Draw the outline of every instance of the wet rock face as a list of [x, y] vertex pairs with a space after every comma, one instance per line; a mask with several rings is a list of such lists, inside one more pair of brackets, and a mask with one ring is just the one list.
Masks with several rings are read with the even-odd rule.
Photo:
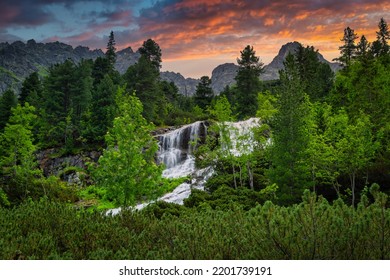
[[87, 162], [97, 162], [100, 156], [101, 156], [101, 152], [92, 151], [88, 152], [83, 152], [77, 155], [57, 156], [58, 150], [56, 149], [49, 149], [39, 152], [37, 155], [38, 162], [45, 176], [49, 176], [53, 175], [58, 176], [63, 180], [71, 184], [81, 185], [83, 180], [80, 178], [84, 172], [87, 168]]

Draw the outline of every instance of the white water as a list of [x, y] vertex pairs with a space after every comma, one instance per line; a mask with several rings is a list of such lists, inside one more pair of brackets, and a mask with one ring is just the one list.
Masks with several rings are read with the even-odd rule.
[[238, 156], [251, 153], [256, 144], [254, 138], [253, 132], [252, 128], [260, 126], [260, 118], [251, 118], [244, 121], [234, 122], [230, 122], [224, 123], [229, 127], [230, 145], [230, 151], [234, 156]]
[[[207, 128], [203, 122], [196, 122], [165, 134], [157, 136], [159, 140], [160, 149], [158, 155], [158, 161], [164, 164], [166, 168], [163, 172], [163, 177], [170, 178], [177, 178], [191, 176], [190, 182], [182, 183], [171, 192], [166, 194], [158, 199], [158, 201], [165, 201], [171, 203], [183, 204], [184, 200], [190, 196], [192, 189], [198, 189], [203, 190], [206, 182], [213, 174], [213, 169], [210, 167], [199, 170], [195, 169], [195, 159], [193, 155], [194, 147], [191, 142], [195, 142], [200, 135], [202, 128], [207, 135]], [[253, 138], [252, 128], [259, 125], [259, 119], [254, 118], [244, 121], [226, 123], [229, 127], [231, 142], [231, 151], [233, 155], [238, 156], [252, 151], [254, 145]], [[137, 204], [134, 209], [140, 210], [154, 201]], [[120, 212], [121, 208], [115, 208], [106, 213], [115, 215]]]

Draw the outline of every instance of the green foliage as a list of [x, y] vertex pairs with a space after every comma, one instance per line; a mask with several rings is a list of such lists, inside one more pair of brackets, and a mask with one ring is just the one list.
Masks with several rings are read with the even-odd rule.
[[2, 207], [6, 207], [10, 206], [10, 203], [8, 199], [7, 194], [3, 191], [4, 190], [0, 188], [0, 208]]
[[104, 136], [107, 132], [108, 128], [112, 126], [113, 119], [115, 118], [117, 111], [117, 107], [115, 103], [115, 94], [117, 90], [117, 87], [114, 83], [109, 75], [105, 75], [97, 85], [95, 89], [92, 94], [92, 99], [89, 113], [85, 117], [83, 121], [83, 136], [91, 142], [101, 142], [104, 140]]
[[382, 17], [379, 23], [378, 22], [378, 27], [379, 31], [376, 32], [377, 38], [376, 44], [377, 46], [375, 53], [379, 56], [387, 55], [389, 53], [390, 49], [388, 42], [390, 38], [390, 32], [388, 28], [388, 26], [386, 22]]
[[260, 118], [264, 123], [269, 123], [277, 112], [276, 105], [277, 98], [268, 91], [264, 91], [266, 92], [259, 92], [258, 95], [258, 102], [259, 106], [256, 115], [256, 117]]
[[78, 65], [76, 65], [68, 59], [62, 64], [58, 64], [50, 68], [49, 75], [44, 82], [44, 102], [41, 108], [41, 119], [40, 137], [41, 142], [49, 146], [65, 145], [69, 151], [77, 144], [81, 142], [82, 128], [83, 119], [84, 115], [88, 110], [91, 100], [92, 80], [91, 76], [92, 70], [92, 65], [91, 61], [83, 61]]
[[235, 100], [237, 107], [238, 118], [242, 120], [246, 118], [255, 116], [258, 105], [257, 95], [261, 88], [261, 84], [259, 76], [263, 71], [263, 64], [257, 56], [252, 46], [247, 45], [241, 53], [241, 58], [236, 60], [239, 66], [239, 68], [237, 75], [235, 79], [237, 83], [237, 88], [235, 94]]
[[109, 36], [109, 40], [107, 44], [107, 49], [105, 55], [105, 56], [111, 67], [112, 70], [116, 61], [116, 50], [115, 45], [116, 45], [113, 31], [111, 31]]
[[19, 97], [18, 96], [19, 101], [23, 106], [25, 102], [26, 102], [35, 107], [37, 107], [41, 101], [42, 97], [43, 89], [43, 87], [38, 74], [37, 72], [34, 72], [26, 78], [23, 83]]
[[161, 61], [162, 63], [161, 56], [162, 56], [160, 47], [159, 46], [154, 40], [150, 39], [149, 39], [145, 41], [144, 40], [142, 47], [139, 48], [139, 53], [149, 61], [150, 61], [158, 72], [161, 67]]
[[274, 116], [271, 126], [273, 131], [272, 136], [272, 143], [268, 149], [269, 157], [272, 164], [271, 168], [267, 171], [267, 176], [272, 183], [276, 183], [283, 194], [292, 201], [299, 198], [303, 189], [309, 187], [310, 177], [309, 165], [306, 159], [310, 138], [311, 116], [310, 103], [307, 96], [304, 91], [304, 86], [300, 78], [299, 71], [299, 66], [294, 56], [290, 54], [287, 57], [285, 63], [285, 70], [280, 71], [281, 86], [278, 98], [277, 107], [277, 112]]
[[[176, 259], [255, 259], [319, 259], [345, 260], [358, 259], [390, 259], [390, 239], [388, 233], [390, 229], [390, 214], [387, 205], [388, 196], [378, 190], [378, 186], [373, 186], [369, 189], [374, 197], [374, 203], [360, 203], [356, 209], [347, 205], [340, 199], [331, 204], [323, 198], [307, 191], [303, 195], [301, 203], [287, 207], [281, 207], [269, 201], [257, 205], [247, 201], [254, 193], [250, 194], [250, 190], [238, 190], [226, 189], [211, 199], [207, 195], [201, 200], [202, 192], [193, 192], [199, 198], [191, 208], [159, 202], [150, 206], [141, 212], [124, 210], [117, 216], [104, 215], [95, 211], [91, 212], [43, 199], [39, 202], [27, 201], [20, 206], [8, 209], [0, 207], [0, 259]], [[210, 205], [216, 206], [213, 210]], [[233, 201], [229, 201], [230, 195]]]
[[354, 30], [349, 27], [347, 27], [344, 31], [344, 35], [342, 39], [340, 40], [345, 43], [341, 46], [339, 48], [341, 55], [337, 60], [343, 64], [345, 66], [349, 66], [352, 60], [355, 58], [356, 54], [356, 47], [357, 49], [355, 42], [358, 38], [357, 34], [354, 31]]
[[198, 85], [197, 86], [196, 91], [194, 97], [195, 104], [204, 110], [209, 106], [211, 105], [211, 102], [214, 96], [214, 93], [211, 87], [211, 79], [207, 76], [202, 76]]
[[22, 107], [19, 103], [17, 107], [12, 109], [12, 114], [6, 127], [0, 137], [0, 149], [1, 153], [0, 162], [0, 166], [3, 184], [7, 186], [8, 192], [21, 195], [24, 197], [28, 195], [30, 182], [37, 176], [41, 176], [41, 172], [37, 167], [37, 162], [35, 156], [36, 147], [33, 143], [32, 126], [33, 122], [36, 117], [35, 113], [35, 108], [26, 103]]
[[0, 132], [3, 131], [12, 113], [12, 108], [16, 107], [17, 103], [17, 101], [15, 93], [11, 90], [6, 90], [0, 98]]
[[328, 95], [333, 83], [334, 74], [331, 69], [329, 65], [325, 63], [320, 61], [318, 55], [318, 50], [315, 50], [313, 46], [304, 48], [302, 45], [300, 45], [295, 56], [298, 66], [298, 71], [301, 82], [303, 85], [305, 93], [307, 94], [312, 102], [321, 101]]
[[125, 94], [124, 89], [119, 87], [117, 94], [117, 105], [119, 109], [119, 116], [114, 119], [113, 126], [108, 132], [106, 136], [107, 147], [100, 158], [97, 167], [92, 170], [93, 176], [98, 186], [106, 188], [109, 194], [114, 200], [117, 205], [131, 205], [140, 200], [145, 196], [151, 196], [156, 195], [161, 177], [162, 168], [155, 163], [154, 156], [158, 149], [157, 141], [150, 134], [152, 127], [142, 116], [142, 105], [139, 99], [132, 95]]

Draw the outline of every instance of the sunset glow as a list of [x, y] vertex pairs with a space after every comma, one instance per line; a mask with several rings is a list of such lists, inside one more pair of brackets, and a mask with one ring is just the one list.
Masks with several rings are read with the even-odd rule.
[[381, 1], [377, 0], [316, 1], [302, 0], [296, 1], [278, 0], [274, 1], [216, 0], [175, 0], [153, 1], [118, 0], [108, 1], [97, 0], [93, 1], [60, 0], [54, 1], [4, 0], [2, 4], [2, 15], [0, 19], [0, 42], [9, 41], [34, 39], [39, 42], [60, 41], [74, 46], [81, 45], [105, 50], [109, 31], [114, 30], [118, 50], [131, 46], [136, 51], [145, 39], [152, 38], [160, 45], [163, 53], [163, 70], [179, 72], [188, 77], [199, 77], [203, 75], [210, 75], [213, 68], [224, 62], [235, 62], [241, 50], [247, 45], [253, 45], [256, 53], [265, 64], [269, 63], [283, 44], [292, 41], [298, 41], [305, 45], [314, 45], [329, 61], [339, 55], [338, 49], [344, 28], [350, 26], [360, 36], [364, 34], [369, 41], [375, 40], [377, 25], [381, 17], [390, 22], [390, 0]]

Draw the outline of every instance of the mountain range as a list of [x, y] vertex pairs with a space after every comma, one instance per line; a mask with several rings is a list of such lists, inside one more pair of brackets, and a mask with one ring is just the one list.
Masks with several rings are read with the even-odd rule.
[[[0, 94], [10, 87], [18, 92], [25, 77], [36, 71], [42, 76], [47, 75], [48, 70], [51, 65], [64, 62], [66, 59], [70, 59], [77, 63], [84, 59], [95, 59], [104, 55], [103, 50], [91, 50], [87, 47], [79, 46], [75, 48], [69, 45], [60, 42], [42, 43], [38, 43], [33, 40], [30, 40], [25, 43], [18, 41], [11, 43], [0, 43]], [[216, 67], [212, 72], [211, 79], [214, 92], [219, 93], [226, 87], [235, 83], [234, 79], [238, 70], [238, 65], [231, 63], [226, 63]], [[295, 42], [291, 42], [282, 46], [278, 54], [272, 61], [272, 62], [264, 67], [264, 72], [259, 78], [263, 80], [274, 80], [279, 78], [279, 70], [283, 69], [283, 62], [287, 55], [296, 51], [301, 43]], [[190, 96], [194, 94], [200, 79], [186, 78], [179, 73], [166, 71], [160, 73], [161, 79], [167, 81], [175, 83], [181, 94]], [[134, 64], [138, 61], [140, 54], [129, 47], [117, 52], [117, 59], [115, 67], [121, 74], [125, 73], [128, 67]], [[337, 71], [341, 66], [337, 63], [333, 63], [329, 62], [318, 52], [319, 60], [329, 64], [333, 71]]]

